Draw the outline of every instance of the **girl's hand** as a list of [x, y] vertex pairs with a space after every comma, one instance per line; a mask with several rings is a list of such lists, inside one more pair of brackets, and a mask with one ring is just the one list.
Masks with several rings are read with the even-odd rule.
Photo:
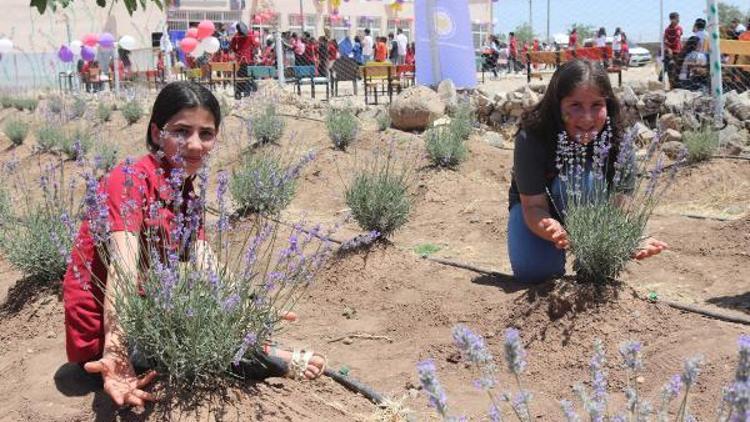
[[569, 246], [568, 234], [559, 221], [552, 218], [545, 218], [539, 221], [539, 226], [547, 235], [547, 240], [553, 242], [558, 249], [567, 249]]
[[647, 238], [643, 246], [633, 254], [633, 258], [637, 260], [641, 260], [658, 254], [667, 249], [668, 249], [668, 244], [662, 241], [652, 238]]
[[102, 376], [104, 390], [118, 406], [129, 405], [143, 407], [146, 401], [154, 401], [155, 399], [151, 394], [142, 390], [146, 386], [153, 380], [156, 375], [156, 371], [151, 371], [141, 378], [137, 378], [131, 363], [127, 358], [114, 353], [105, 353], [100, 360], [89, 362], [84, 365], [84, 369], [91, 374], [98, 373]]

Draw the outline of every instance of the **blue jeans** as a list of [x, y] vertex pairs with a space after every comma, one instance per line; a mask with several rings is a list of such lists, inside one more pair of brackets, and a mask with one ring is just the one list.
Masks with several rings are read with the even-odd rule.
[[[565, 275], [566, 254], [564, 250], [557, 249], [553, 243], [538, 236], [528, 228], [524, 220], [522, 207], [519, 202], [510, 209], [508, 224], [508, 251], [513, 275], [518, 281], [533, 282], [539, 282]], [[558, 213], [564, 213], [566, 204], [563, 199], [566, 186], [557, 176], [551, 183], [550, 190], [552, 201]], [[585, 180], [582, 188], [585, 196], [587, 192], [592, 192], [593, 176], [590, 171], [586, 171]]]

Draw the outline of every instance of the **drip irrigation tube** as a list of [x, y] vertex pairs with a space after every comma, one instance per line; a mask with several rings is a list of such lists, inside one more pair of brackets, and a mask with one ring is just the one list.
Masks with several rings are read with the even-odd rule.
[[324, 374], [346, 388], [357, 393], [361, 394], [373, 403], [380, 406], [384, 401], [384, 397], [379, 393], [370, 387], [356, 380], [331, 369], [325, 369]]
[[684, 311], [698, 314], [720, 320], [724, 321], [750, 325], [750, 319], [749, 317], [730, 315], [728, 314], [707, 309], [694, 305], [686, 304], [665, 300], [653, 302], [656, 303], [663, 303], [673, 308]]

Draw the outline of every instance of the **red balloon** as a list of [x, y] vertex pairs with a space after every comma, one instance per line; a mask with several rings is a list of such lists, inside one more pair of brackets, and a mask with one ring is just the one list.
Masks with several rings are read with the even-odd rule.
[[191, 52], [196, 48], [198, 44], [198, 40], [192, 37], [186, 37], [181, 40], [180, 45], [181, 50], [186, 54]]
[[192, 27], [187, 30], [186, 37], [194, 38], [197, 39], [198, 37], [198, 28], [194, 27]]
[[208, 20], [204, 20], [199, 23], [197, 30], [197, 39], [201, 40], [210, 36], [212, 36], [215, 31], [215, 27], [213, 22]]
[[83, 44], [90, 47], [95, 47], [97, 44], [99, 40], [99, 36], [97, 34], [93, 33], [88, 33], [83, 36], [82, 41]]

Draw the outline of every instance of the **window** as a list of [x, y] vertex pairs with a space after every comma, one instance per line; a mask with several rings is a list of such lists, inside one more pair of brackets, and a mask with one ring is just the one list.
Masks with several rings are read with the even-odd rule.
[[393, 33], [394, 37], [397, 33], [397, 29], [401, 29], [406, 36], [409, 42], [413, 41], [411, 34], [411, 22], [406, 19], [389, 19], [387, 23], [387, 33]]
[[298, 13], [288, 15], [288, 23], [289, 21], [288, 31], [297, 33], [301, 35], [304, 32], [309, 32], [312, 37], [317, 37], [317, 15], [313, 14], [305, 14], [305, 26], [304, 31], [301, 25], [300, 15]]
[[358, 33], [364, 34], [364, 30], [368, 27], [371, 31], [371, 35], [373, 38], [377, 37], [382, 36], [381, 17], [361, 16], [358, 19]]
[[487, 36], [489, 33], [489, 24], [485, 23], [472, 23], [472, 33], [474, 48], [479, 49], [485, 44]]
[[346, 36], [350, 35], [350, 18], [339, 15], [339, 19], [331, 19], [331, 16], [326, 16], [324, 19], [324, 27], [330, 31], [330, 34], [337, 43], [344, 39]]

